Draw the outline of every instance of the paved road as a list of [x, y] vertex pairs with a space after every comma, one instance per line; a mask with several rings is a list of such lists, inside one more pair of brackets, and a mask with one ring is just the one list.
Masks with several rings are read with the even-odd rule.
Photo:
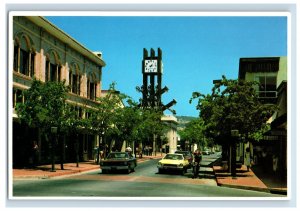
[[[128, 174], [124, 173], [102, 174], [100, 170], [93, 171], [81, 174], [64, 177], [48, 179], [22, 180], [17, 180], [13, 181], [13, 195], [15, 198], [22, 197], [83, 197], [89, 198], [104, 197], [275, 197], [276, 195], [267, 193], [245, 190], [239, 190], [230, 188], [218, 187], [210, 171], [210, 167], [202, 167], [200, 175], [201, 179], [191, 179], [192, 174], [190, 169], [185, 175], [177, 174], [158, 174], [156, 165], [158, 160], [148, 160], [138, 165], [135, 172]], [[203, 164], [210, 162], [211, 157], [203, 158]]]

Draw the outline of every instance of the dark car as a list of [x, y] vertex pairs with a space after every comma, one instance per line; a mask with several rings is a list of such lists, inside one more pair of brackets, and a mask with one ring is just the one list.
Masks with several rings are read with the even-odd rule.
[[123, 170], [129, 173], [132, 171], [134, 171], [134, 169], [137, 165], [136, 159], [131, 153], [127, 152], [112, 152], [111, 154], [110, 152], [106, 159], [100, 161], [100, 169], [102, 169], [102, 173], [106, 173], [109, 171], [116, 171]]
[[193, 154], [189, 151], [175, 151], [176, 154], [182, 154], [184, 157], [184, 159], [188, 160], [189, 164], [189, 168], [193, 167], [192, 166], [193, 160]]

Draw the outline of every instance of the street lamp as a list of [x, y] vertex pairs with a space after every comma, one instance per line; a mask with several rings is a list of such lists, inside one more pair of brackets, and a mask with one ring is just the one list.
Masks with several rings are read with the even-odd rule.
[[57, 131], [57, 127], [51, 127], [51, 133], [52, 133], [54, 137], [52, 137], [52, 142], [51, 157], [52, 163], [51, 172], [56, 172], [55, 167], [55, 146], [54, 148], [55, 144]]

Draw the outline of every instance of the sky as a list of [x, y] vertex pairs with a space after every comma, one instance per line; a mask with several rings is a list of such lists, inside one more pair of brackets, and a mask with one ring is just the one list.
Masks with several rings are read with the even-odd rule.
[[[230, 79], [238, 79], [239, 59], [247, 57], [260, 57], [287, 56], [287, 17], [280, 16], [154, 16], [58, 16], [44, 17], [91, 51], [101, 51], [106, 65], [103, 69], [102, 78], [102, 89], [108, 89], [112, 82], [116, 82], [116, 89], [130, 96], [137, 102], [142, 96], [135, 88], [142, 85], [142, 71], [143, 49], [146, 48], [149, 52], [152, 47], [157, 54], [157, 49], [161, 47], [164, 70], [162, 78], [162, 87], [167, 86], [170, 90], [162, 95], [162, 100], [165, 105], [173, 99], [177, 101], [176, 105], [172, 106], [178, 116], [198, 116], [200, 111], [196, 110], [197, 102], [189, 103], [192, 93], [196, 91], [205, 94], [211, 93], [214, 79], [219, 79], [224, 75]], [[165, 114], [172, 114], [166, 110]]]

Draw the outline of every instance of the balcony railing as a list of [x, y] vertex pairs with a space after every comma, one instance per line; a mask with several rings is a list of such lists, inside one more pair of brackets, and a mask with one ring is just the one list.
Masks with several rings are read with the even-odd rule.
[[258, 91], [258, 94], [259, 98], [277, 98], [277, 91]]
[[276, 103], [277, 99], [277, 91], [258, 91], [257, 94], [258, 92], [258, 96], [260, 100], [264, 103]]

